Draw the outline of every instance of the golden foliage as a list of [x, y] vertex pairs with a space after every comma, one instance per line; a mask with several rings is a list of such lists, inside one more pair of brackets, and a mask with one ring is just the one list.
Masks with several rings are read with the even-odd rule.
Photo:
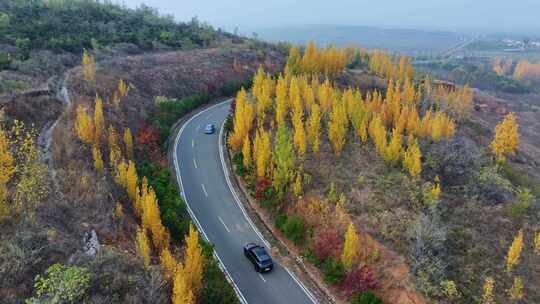
[[118, 137], [116, 131], [112, 125], [113, 124], [110, 124], [108, 130], [108, 136], [109, 158], [109, 163], [111, 167], [111, 168], [115, 168], [122, 157], [120, 147], [119, 149], [118, 142]]
[[238, 93], [236, 99], [236, 106], [234, 115], [233, 120], [234, 125], [232, 134], [229, 137], [228, 141], [231, 147], [235, 151], [239, 151], [242, 145], [243, 140], [249, 133], [252, 127], [254, 116], [254, 108], [252, 104], [248, 101], [246, 91], [242, 88]]
[[314, 153], [319, 153], [320, 138], [321, 118], [320, 108], [318, 104], [313, 103], [310, 109], [310, 115], [307, 124], [307, 139], [311, 146]]
[[387, 132], [385, 128], [379, 115], [375, 115], [372, 119], [369, 125], [369, 133], [371, 140], [372, 140], [379, 155], [384, 155], [386, 150], [387, 142]]
[[246, 168], [248, 168], [250, 167], [252, 162], [251, 147], [251, 143], [248, 135], [247, 137], [247, 134], [243, 141], [242, 153], [243, 157], [243, 163]]
[[125, 176], [125, 189], [131, 201], [135, 203], [138, 198], [138, 193], [137, 189], [138, 177], [136, 169], [135, 164], [132, 160], [128, 162], [127, 170]]
[[1, 126], [0, 127], [0, 186], [3, 186], [9, 182], [16, 170], [14, 162], [14, 158], [10, 149], [10, 144], [9, 140]]
[[392, 134], [390, 142], [387, 146], [385, 150], [385, 152], [383, 156], [387, 162], [394, 164], [398, 162], [399, 161], [401, 157], [402, 145], [402, 137], [397, 128], [392, 129]]
[[132, 160], [134, 158], [133, 139], [131, 130], [129, 128], [125, 128], [124, 131], [123, 136], [123, 140], [127, 157], [127, 158]]
[[151, 250], [150, 245], [145, 229], [140, 227], [137, 229], [136, 240], [137, 250], [138, 254], [143, 260], [145, 267], [149, 267], [150, 263]]
[[495, 155], [498, 162], [505, 162], [505, 155], [514, 155], [518, 147], [519, 141], [519, 132], [516, 117], [514, 113], [508, 113], [505, 117], [495, 128], [494, 133], [495, 131], [494, 137], [490, 145], [491, 150]]
[[184, 267], [185, 273], [185, 279], [188, 286], [196, 297], [202, 289], [202, 279], [204, 263], [204, 259], [202, 249], [199, 244], [199, 238], [198, 233], [193, 226], [190, 224], [189, 232], [186, 238], [186, 244], [184, 257], [185, 257]]
[[151, 232], [154, 247], [161, 250], [169, 245], [170, 238], [166, 228], [162, 225], [159, 206], [157, 197], [153, 188], [148, 185], [146, 177], [144, 177], [142, 183], [139, 197], [136, 204], [140, 211], [142, 227]]
[[404, 152], [403, 159], [403, 166], [408, 172], [412, 177], [418, 177], [422, 170], [421, 157], [422, 155], [417, 140], [410, 137], [407, 148]]
[[492, 277], [487, 277], [484, 282], [483, 289], [483, 293], [481, 301], [481, 304], [494, 304], [495, 302], [493, 292], [495, 281]]
[[349, 223], [346, 234], [345, 235], [345, 239], [343, 248], [343, 252], [341, 256], [341, 260], [343, 264], [346, 269], [351, 269], [358, 257], [359, 242], [359, 238], [355, 227], [353, 223]]
[[179, 264], [176, 271], [174, 278], [173, 285], [172, 300], [172, 304], [195, 304], [194, 294], [189, 285], [188, 279], [189, 273], [187, 275], [183, 265]]
[[537, 231], [534, 238], [534, 250], [537, 255], [540, 255], [540, 231]]
[[75, 126], [79, 139], [83, 142], [87, 144], [92, 144], [94, 141], [94, 122], [87, 113], [85, 108], [81, 105], [78, 105], [76, 112], [76, 119]]
[[104, 163], [102, 158], [102, 154], [99, 147], [98, 147], [94, 145], [92, 149], [92, 154], [94, 163], [94, 167], [99, 173], [103, 173], [104, 169]]
[[513, 74], [514, 78], [521, 80], [527, 80], [538, 79], [540, 76], [540, 63], [532, 63], [527, 60], [524, 59], [519, 61], [515, 69]]
[[338, 99], [334, 99], [332, 107], [332, 111], [330, 114], [330, 120], [328, 126], [328, 136], [331, 143], [336, 153], [340, 154], [342, 150], [346, 140], [346, 135], [348, 127], [348, 120], [347, 113], [345, 105], [342, 100]]
[[95, 100], [94, 119], [95, 134], [94, 141], [95, 145], [99, 145], [103, 135], [105, 131], [105, 124], [103, 112], [103, 102], [101, 98], [96, 94]]
[[95, 78], [96, 69], [95, 62], [93, 55], [89, 54], [86, 49], [83, 50], [82, 65], [84, 79], [88, 82], [94, 82]]
[[523, 248], [524, 235], [523, 234], [523, 229], [520, 229], [517, 234], [508, 250], [508, 252], [506, 258], [506, 271], [509, 273], [519, 264], [521, 252]]
[[522, 277], [516, 276], [518, 277], [514, 277], [512, 287], [508, 290], [507, 291], [510, 299], [514, 301], [520, 300], [523, 299], [524, 295], [524, 283]]
[[166, 248], [163, 248], [159, 257], [160, 259], [160, 263], [165, 277], [169, 280], [174, 279], [175, 275], [178, 265], [176, 261], [169, 248], [165, 247]]

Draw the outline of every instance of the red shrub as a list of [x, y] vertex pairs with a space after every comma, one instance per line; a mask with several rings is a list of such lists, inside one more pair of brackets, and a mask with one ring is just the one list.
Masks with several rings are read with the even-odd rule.
[[372, 270], [369, 267], [365, 266], [353, 270], [348, 273], [342, 282], [339, 287], [343, 295], [347, 297], [350, 297], [356, 294], [362, 293], [368, 290], [372, 290], [378, 288], [378, 283]]
[[148, 124], [144, 124], [139, 130], [136, 137], [137, 143], [136, 147], [141, 157], [156, 161], [160, 159], [160, 154], [159, 143], [160, 137], [159, 130], [153, 126]]
[[313, 237], [311, 246], [313, 251], [317, 257], [323, 260], [329, 257], [337, 257], [337, 256], [341, 250], [342, 242], [342, 238], [336, 230], [329, 230], [327, 231], [322, 231], [318, 233]]
[[267, 195], [267, 191], [271, 186], [272, 184], [270, 180], [266, 178], [258, 178], [256, 184], [256, 192], [255, 197], [258, 201], [270, 199]]

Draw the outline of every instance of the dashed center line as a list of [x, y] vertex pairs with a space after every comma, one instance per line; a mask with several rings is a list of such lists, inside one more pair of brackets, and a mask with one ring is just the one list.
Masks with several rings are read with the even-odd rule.
[[222, 218], [218, 216], [219, 221], [222, 223], [226, 230], [226, 231], [230, 233], [230, 231], [226, 224], [225, 223], [222, 219]]
[[198, 169], [197, 163], [195, 158], [193, 158], [193, 162], [195, 169]]
[[201, 184], [202, 189], [206, 197], [208, 197], [208, 194], [204, 185], [205, 184]]
[[194, 148], [195, 143], [193, 138], [191, 144], [192, 148]]
[[267, 282], [266, 281], [262, 275], [261, 273], [258, 273], [259, 276], [263, 282]]

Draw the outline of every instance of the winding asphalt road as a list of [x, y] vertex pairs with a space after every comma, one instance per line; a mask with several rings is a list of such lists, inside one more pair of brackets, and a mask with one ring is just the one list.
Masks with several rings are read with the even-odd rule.
[[[243, 256], [243, 245], [248, 242], [255, 242], [268, 247], [267, 243], [252, 223], [240, 203], [236, 194], [229, 186], [230, 182], [227, 170], [224, 170], [223, 143], [220, 136], [223, 131], [223, 123], [228, 113], [230, 101], [229, 100], [198, 113], [184, 124], [177, 135], [174, 148], [174, 160], [179, 184], [191, 215], [205, 238], [215, 245], [215, 254], [231, 280], [240, 301], [244, 303], [293, 304], [316, 303], [309, 292], [286, 268], [276, 264], [274, 269], [271, 273], [260, 274], [255, 271], [253, 265]], [[204, 125], [212, 122], [217, 128], [217, 132], [211, 135], [203, 134]]]

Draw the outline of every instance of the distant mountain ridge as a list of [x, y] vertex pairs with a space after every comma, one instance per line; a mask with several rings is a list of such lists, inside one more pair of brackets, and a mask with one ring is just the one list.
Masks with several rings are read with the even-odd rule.
[[254, 29], [260, 39], [267, 40], [272, 42], [281, 41], [285, 41], [293, 43], [304, 44], [311, 40], [315, 40], [320, 45], [330, 45], [343, 46], [354, 44], [369, 48], [377, 48], [386, 49], [390, 51], [412, 54], [418, 54], [435, 53], [443, 51], [463, 42], [466, 37], [463, 34], [449, 31], [427, 30], [403, 29], [389, 29], [376, 27], [364, 26], [328, 25], [304, 25], [300, 26], [287, 26], [268, 28]]

